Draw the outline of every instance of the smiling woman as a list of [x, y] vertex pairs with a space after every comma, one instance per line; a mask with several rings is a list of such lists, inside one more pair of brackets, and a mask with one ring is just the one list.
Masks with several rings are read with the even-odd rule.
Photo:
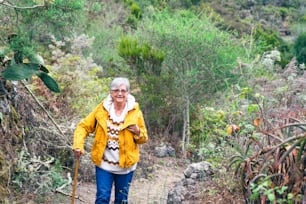
[[115, 199], [114, 203], [128, 203], [128, 197], [129, 187], [140, 156], [139, 153], [138, 144], [147, 143], [148, 137], [143, 116], [138, 104], [133, 96], [129, 93], [130, 87], [129, 79], [120, 77], [114, 79], [110, 86], [110, 93], [106, 99], [100, 104], [85, 118], [79, 123], [74, 133], [74, 138], [73, 149], [77, 160], [84, 152], [84, 140], [90, 133], [95, 132], [95, 136], [91, 154], [92, 160], [96, 166], [96, 185], [97, 189], [96, 196], [96, 204], [110, 203], [112, 186], [115, 185]]

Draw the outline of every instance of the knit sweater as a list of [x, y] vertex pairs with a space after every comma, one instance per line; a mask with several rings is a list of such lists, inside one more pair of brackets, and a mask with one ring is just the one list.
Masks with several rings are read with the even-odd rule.
[[119, 167], [119, 133], [122, 129], [122, 125], [124, 124], [124, 120], [126, 115], [128, 111], [128, 106], [126, 105], [123, 111], [119, 117], [115, 113], [114, 104], [112, 103], [109, 108], [109, 115], [107, 121], [107, 134], [108, 138], [102, 161], [100, 167], [105, 170], [113, 173], [120, 174], [126, 174], [136, 169], [136, 164], [129, 168], [123, 168]]

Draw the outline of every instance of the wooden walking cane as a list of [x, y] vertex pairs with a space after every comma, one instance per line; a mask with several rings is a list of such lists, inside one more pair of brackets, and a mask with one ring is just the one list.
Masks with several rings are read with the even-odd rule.
[[75, 165], [74, 178], [73, 188], [72, 195], [72, 199], [71, 204], [74, 204], [75, 194], [77, 182], [78, 171], [78, 167], [80, 158], [78, 157], [77, 157]]

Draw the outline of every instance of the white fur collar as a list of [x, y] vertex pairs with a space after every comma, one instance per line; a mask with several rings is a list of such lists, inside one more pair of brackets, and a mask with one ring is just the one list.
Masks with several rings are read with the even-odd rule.
[[[128, 94], [127, 99], [127, 111], [129, 111], [133, 109], [135, 105], [136, 102], [135, 97], [130, 94]], [[109, 112], [112, 104], [113, 104], [113, 101], [110, 95], [111, 94], [109, 94], [103, 104], [104, 108]]]

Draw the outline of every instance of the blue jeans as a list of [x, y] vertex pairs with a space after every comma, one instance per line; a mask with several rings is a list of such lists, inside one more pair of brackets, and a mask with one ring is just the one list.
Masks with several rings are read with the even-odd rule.
[[131, 182], [133, 177], [134, 171], [131, 172], [127, 174], [115, 174], [104, 170], [96, 166], [96, 183], [97, 187], [96, 198], [95, 204], [108, 204], [110, 203], [111, 193], [112, 187], [114, 182], [115, 190], [115, 199], [114, 204], [127, 204], [128, 202], [128, 198], [129, 186]]

